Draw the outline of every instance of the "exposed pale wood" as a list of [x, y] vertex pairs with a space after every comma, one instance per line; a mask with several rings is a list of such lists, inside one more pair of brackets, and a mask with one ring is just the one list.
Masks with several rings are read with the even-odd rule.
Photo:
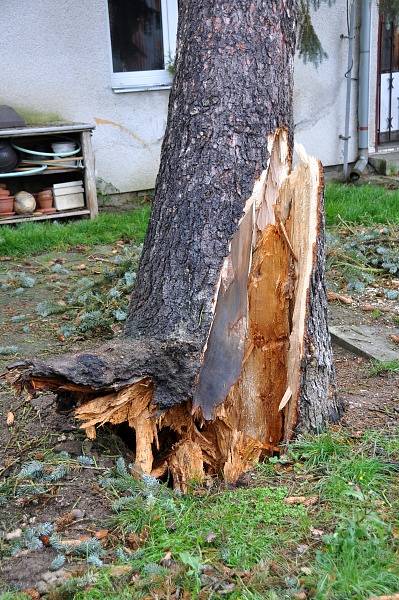
[[136, 434], [136, 447], [135, 466], [140, 469], [142, 473], [150, 474], [153, 466], [153, 461], [152, 444], [154, 440], [154, 424], [150, 415], [150, 411], [146, 409], [137, 417], [134, 423], [134, 427]]
[[82, 155], [83, 153], [85, 167], [84, 172], [85, 193], [87, 205], [90, 211], [90, 215], [91, 219], [95, 218], [98, 213], [98, 209], [95, 172], [95, 165], [94, 156], [91, 139], [91, 131], [83, 131], [81, 135]]
[[202, 482], [204, 477], [203, 453], [200, 445], [190, 439], [186, 439], [175, 446], [168, 460], [168, 464], [174, 483], [174, 488], [179, 490], [183, 493], [187, 493], [189, 482]]

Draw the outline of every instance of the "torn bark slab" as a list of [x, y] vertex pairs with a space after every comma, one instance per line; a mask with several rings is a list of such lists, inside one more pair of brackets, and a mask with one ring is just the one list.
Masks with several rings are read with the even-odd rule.
[[280, 443], [290, 439], [296, 430], [317, 429], [340, 415], [340, 407], [335, 394], [331, 348], [327, 325], [327, 300], [323, 281], [324, 271], [323, 179], [321, 164], [300, 150], [300, 162], [291, 173], [291, 159], [286, 130], [279, 130], [269, 140], [269, 166], [256, 183], [231, 242], [215, 286], [212, 317], [205, 343], [201, 345], [198, 339], [171, 337], [163, 340], [125, 337], [93, 352], [33, 363], [19, 375], [15, 384], [36, 391], [48, 388], [71, 398], [77, 406], [75, 413], [90, 438], [101, 425], [127, 423], [136, 434], [136, 469], [160, 477], [169, 470], [176, 488], [186, 491], [190, 479], [200, 480], [207, 474], [223, 474], [226, 481], [233, 482], [262, 456], [277, 451]]

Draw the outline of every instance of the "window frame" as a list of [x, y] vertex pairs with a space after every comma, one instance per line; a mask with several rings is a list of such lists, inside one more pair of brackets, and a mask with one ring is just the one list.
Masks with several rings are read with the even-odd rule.
[[113, 67], [111, 32], [109, 13], [108, 0], [105, 0], [106, 8], [108, 34], [111, 71], [111, 87], [115, 92], [132, 91], [145, 91], [151, 89], [170, 89], [173, 77], [168, 69], [168, 65], [174, 61], [176, 50], [177, 20], [178, 16], [177, 11], [177, 0], [161, 0], [162, 25], [164, 57], [165, 68], [160, 70], [118, 72], [114, 72]]

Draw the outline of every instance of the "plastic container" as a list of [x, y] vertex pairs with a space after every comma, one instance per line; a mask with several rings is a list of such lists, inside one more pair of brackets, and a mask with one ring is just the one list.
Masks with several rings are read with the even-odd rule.
[[[77, 146], [75, 142], [66, 141], [64, 142], [55, 142], [51, 144], [52, 150], [56, 154], [56, 158], [63, 158], [62, 154], [75, 151]], [[67, 162], [62, 162], [63, 166], [68, 167], [76, 167], [76, 161], [69, 161]]]

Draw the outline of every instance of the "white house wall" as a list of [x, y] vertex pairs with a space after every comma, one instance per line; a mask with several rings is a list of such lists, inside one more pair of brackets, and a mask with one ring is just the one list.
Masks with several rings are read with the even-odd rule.
[[[134, 191], [153, 187], [159, 162], [160, 146], [167, 116], [168, 91], [133, 92], [117, 94], [111, 89], [111, 63], [106, 0], [1, 0], [2, 33], [0, 43], [2, 80], [0, 102], [34, 111], [58, 113], [64, 120], [96, 123], [93, 139], [96, 158], [97, 175], [104, 181], [120, 191]], [[315, 14], [314, 25], [330, 58], [317, 70], [297, 59], [295, 86], [295, 133], [297, 141], [305, 145], [309, 152], [321, 158], [325, 166], [342, 163], [343, 143], [338, 136], [344, 133], [347, 48], [347, 40], [340, 39], [340, 35], [346, 33], [346, 0], [338, 0], [332, 8], [324, 6]], [[351, 120], [350, 161], [356, 159], [356, 111], [357, 91], [355, 83], [353, 87]], [[376, 61], [376, 36], [373, 36], [372, 61]], [[375, 86], [370, 92], [373, 108], [375, 99]]]
[[58, 113], [64, 120], [96, 123], [96, 129], [93, 138], [98, 176], [121, 191], [148, 189], [153, 187], [159, 161], [160, 146], [166, 122], [168, 91], [157, 91], [115, 94], [111, 88], [111, 63], [106, 0], [1, 0], [1, 20], [3, 32], [0, 38], [1, 73], [0, 102], [27, 109]]
[[[343, 162], [343, 142], [338, 136], [344, 134], [346, 87], [346, 81], [348, 41], [340, 38], [341, 33], [347, 35], [346, 1], [338, 0], [332, 8], [324, 4], [313, 16], [313, 23], [316, 31], [328, 56], [317, 69], [311, 64], [304, 64], [300, 58], [296, 57], [295, 68], [294, 114], [296, 140], [303, 144], [308, 152], [320, 158], [324, 165], [335, 165]], [[354, 160], [356, 156], [357, 139], [356, 132], [356, 114], [357, 84], [352, 86], [352, 101], [349, 152], [349, 160]], [[356, 58], [358, 45], [354, 43], [354, 55]], [[354, 78], [357, 74], [357, 60], [354, 69]]]

